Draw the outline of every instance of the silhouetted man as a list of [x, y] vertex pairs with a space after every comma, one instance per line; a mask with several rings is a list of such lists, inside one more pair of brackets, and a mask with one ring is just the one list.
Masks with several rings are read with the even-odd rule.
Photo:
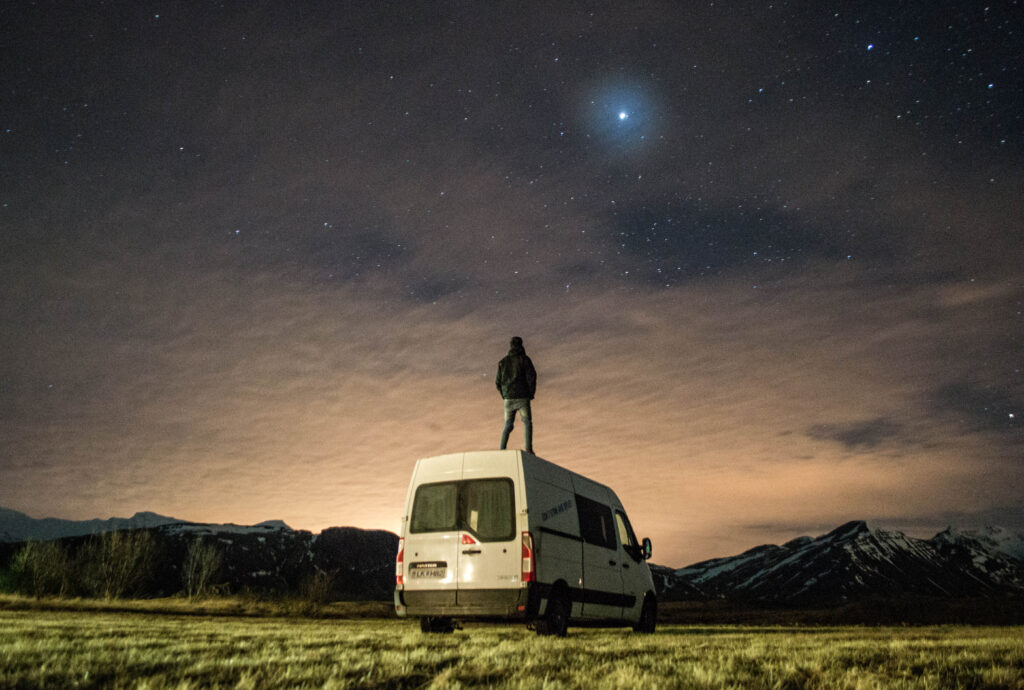
[[504, 400], [504, 408], [505, 424], [501, 438], [500, 449], [506, 448], [509, 435], [513, 429], [516, 411], [520, 414], [524, 430], [525, 451], [533, 454], [531, 407], [530, 401], [534, 398], [536, 387], [536, 373], [532, 362], [525, 352], [522, 339], [517, 336], [511, 339], [509, 352], [499, 363], [495, 383]]

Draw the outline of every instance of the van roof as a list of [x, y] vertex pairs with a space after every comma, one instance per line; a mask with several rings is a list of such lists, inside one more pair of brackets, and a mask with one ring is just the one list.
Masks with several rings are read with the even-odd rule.
[[541, 472], [567, 473], [575, 479], [580, 479], [587, 483], [600, 487], [614, 493], [608, 486], [591, 478], [533, 454], [518, 449], [486, 450], [457, 452], [422, 458], [417, 461], [416, 475], [423, 473], [432, 475], [454, 473], [462, 474], [467, 471], [474, 475], [479, 476], [492, 467], [496, 473], [505, 473], [511, 465], [521, 463], [525, 467], [530, 467]]

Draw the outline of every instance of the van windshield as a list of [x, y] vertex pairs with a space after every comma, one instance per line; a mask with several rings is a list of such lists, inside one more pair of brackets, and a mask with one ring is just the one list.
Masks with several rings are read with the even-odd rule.
[[514, 537], [515, 525], [513, 486], [510, 478], [495, 478], [425, 484], [416, 489], [410, 524], [410, 533], [440, 532], [461, 530], [469, 532], [481, 541], [507, 541]]

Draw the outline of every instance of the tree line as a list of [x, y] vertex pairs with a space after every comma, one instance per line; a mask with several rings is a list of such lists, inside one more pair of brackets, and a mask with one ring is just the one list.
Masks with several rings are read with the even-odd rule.
[[209, 595], [240, 595], [257, 599], [309, 602], [313, 609], [329, 601], [391, 601], [394, 584], [394, 564], [398, 536], [386, 531], [331, 527], [314, 536], [311, 532], [276, 529], [220, 531], [199, 525], [195, 531], [150, 529], [127, 530], [41, 542], [0, 543], [0, 591], [40, 597], [47, 596], [102, 598], [157, 598], [179, 595], [193, 599]]
[[[150, 581], [159, 564], [160, 551], [156, 540], [150, 532], [142, 530], [108, 532], [90, 537], [73, 548], [61, 541], [28, 541], [13, 555], [6, 570], [0, 573], [0, 590], [37, 597], [49, 596], [66, 597], [78, 596], [111, 599], [138, 596]], [[182, 592], [192, 600], [207, 595], [215, 583], [223, 562], [222, 554], [215, 544], [198, 536], [189, 543], [180, 567]]]

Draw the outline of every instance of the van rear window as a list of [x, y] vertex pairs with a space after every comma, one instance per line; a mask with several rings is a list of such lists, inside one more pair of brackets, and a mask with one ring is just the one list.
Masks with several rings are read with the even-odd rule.
[[515, 537], [515, 523], [513, 485], [510, 478], [496, 478], [424, 484], [418, 487], [415, 494], [409, 529], [411, 533], [439, 532], [460, 530], [469, 532], [481, 541], [507, 541]]
[[453, 531], [457, 529], [457, 482], [421, 485], [416, 492], [410, 528], [411, 532]]

